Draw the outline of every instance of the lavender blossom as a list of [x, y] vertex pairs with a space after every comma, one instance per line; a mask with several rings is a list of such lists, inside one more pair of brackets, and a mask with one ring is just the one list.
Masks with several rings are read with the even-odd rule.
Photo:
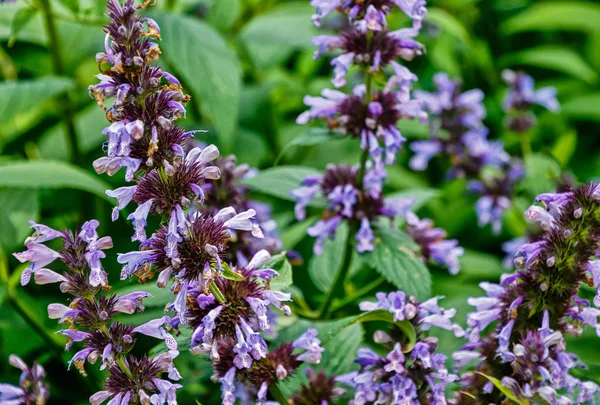
[[256, 398], [258, 403], [264, 403], [267, 399], [267, 394], [269, 386], [284, 380], [293, 375], [302, 364], [318, 364], [321, 359], [321, 354], [324, 350], [320, 345], [320, 341], [316, 336], [318, 331], [311, 328], [292, 343], [284, 343], [272, 350], [264, 357], [253, 362], [250, 367], [238, 368], [236, 359], [239, 355], [234, 340], [224, 339], [220, 342], [218, 349], [218, 355], [214, 357], [213, 362], [216, 376], [222, 384], [222, 400], [224, 405], [233, 405], [236, 398], [236, 382], [252, 387], [258, 388]]
[[48, 400], [50, 394], [49, 389], [43, 380], [46, 375], [44, 368], [35, 362], [30, 368], [19, 356], [12, 354], [9, 357], [9, 362], [12, 366], [22, 371], [19, 381], [19, 386], [12, 385], [7, 383], [0, 383], [0, 404], [13, 405], [27, 405], [32, 404], [41, 405], [45, 405]]
[[[74, 344], [81, 343], [84, 347], [75, 353], [68, 366], [74, 365], [85, 377], [85, 362], [94, 363], [100, 360], [100, 370], [109, 370], [104, 390], [95, 394], [89, 399], [92, 404], [99, 404], [110, 398], [113, 404], [144, 403], [162, 404], [175, 402], [175, 390], [180, 386], [158, 378], [160, 373], [167, 372], [170, 379], [180, 379], [171, 359], [178, 355], [175, 339], [164, 330], [162, 336], [144, 326], [138, 328], [111, 319], [120, 313], [128, 314], [144, 311], [143, 300], [151, 295], [141, 291], [120, 296], [101, 294], [103, 290], [109, 291], [111, 287], [99, 261], [105, 257], [103, 250], [112, 247], [111, 237], [100, 237], [97, 233], [98, 221], [92, 220], [83, 224], [80, 230], [75, 232], [57, 231], [41, 224], [32, 224], [36, 232], [26, 240], [28, 251], [14, 255], [21, 261], [30, 261], [30, 265], [23, 273], [21, 279], [25, 285], [32, 273], [37, 284], [60, 283], [60, 291], [71, 296], [69, 307], [58, 302], [48, 305], [48, 316], [67, 327], [57, 332], [67, 337], [66, 350], [70, 350]], [[134, 357], [129, 354], [135, 343], [135, 338], [138, 333], [154, 336], [165, 340], [169, 353], [151, 359]], [[56, 259], [62, 261], [67, 269], [64, 273], [59, 273], [47, 268], [39, 268], [39, 263], [49, 264]], [[47, 248], [39, 242], [62, 238], [62, 248], [56, 252]]]
[[[501, 285], [481, 283], [488, 296], [468, 300], [477, 310], [468, 316], [468, 344], [456, 356], [460, 366], [478, 358], [477, 370], [484, 375], [468, 372], [464, 374], [462, 383], [467, 394], [458, 394], [458, 403], [488, 403], [501, 403], [504, 396], [485, 375], [500, 379], [516, 398], [527, 399], [537, 395], [552, 403], [587, 403], [599, 389], [595, 384], [581, 381], [569, 374], [571, 369], [581, 366], [575, 356], [567, 352], [563, 336], [567, 334], [579, 336], [586, 325], [598, 330], [599, 309], [591, 307], [588, 301], [578, 296], [580, 284], [586, 283], [599, 289], [595, 256], [600, 244], [598, 186], [592, 184], [556, 194], [544, 194], [537, 197], [540, 204], [530, 207], [526, 214], [528, 218], [541, 224], [542, 233], [536, 239], [521, 246], [515, 260], [516, 272], [502, 277]], [[600, 300], [596, 299], [594, 305], [600, 304]]]
[[387, 355], [383, 356], [368, 348], [358, 349], [356, 362], [360, 365], [360, 370], [338, 377], [337, 380], [353, 387], [355, 391], [353, 404], [365, 403], [392, 404], [400, 403], [415, 404], [446, 404], [444, 391], [447, 385], [457, 380], [457, 376], [448, 372], [445, 366], [446, 356], [436, 352], [438, 342], [436, 338], [422, 336], [432, 326], [455, 331], [456, 336], [461, 336], [465, 332], [457, 325], [452, 323], [451, 319], [456, 311], [443, 309], [438, 306], [436, 297], [422, 303], [417, 303], [413, 297], [407, 297], [402, 291], [387, 293], [377, 293], [377, 302], [364, 302], [359, 305], [362, 311], [386, 310], [392, 314], [394, 321], [409, 321], [418, 335], [414, 346], [405, 345], [406, 337], [400, 328], [396, 325], [391, 326], [389, 332], [379, 331], [375, 332], [374, 341], [386, 349]]
[[552, 112], [558, 112], [561, 108], [556, 98], [557, 92], [554, 87], [546, 87], [536, 90], [533, 78], [521, 72], [517, 72], [507, 69], [502, 72], [502, 78], [509, 88], [503, 102], [503, 109], [509, 114], [506, 122], [506, 126], [513, 131], [520, 133], [526, 132], [536, 125], [536, 117], [531, 111], [535, 105], [541, 106]]

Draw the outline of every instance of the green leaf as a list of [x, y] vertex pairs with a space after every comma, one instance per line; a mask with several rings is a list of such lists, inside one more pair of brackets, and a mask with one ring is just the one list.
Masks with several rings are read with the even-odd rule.
[[512, 392], [512, 391], [503, 385], [501, 381], [494, 377], [485, 374], [480, 372], [476, 373], [480, 375], [492, 382], [496, 388], [502, 392], [505, 396], [515, 403], [521, 405], [525, 405], [529, 402], [524, 402], [519, 400]]
[[279, 45], [287, 48], [292, 47], [313, 47], [311, 40], [313, 36], [319, 35], [319, 31], [311, 21], [311, 17], [314, 13], [314, 8], [310, 7], [308, 3], [304, 2], [291, 2], [291, 3], [279, 5], [272, 10], [264, 14], [258, 16], [252, 19], [249, 24], [245, 26], [240, 35], [241, 39], [249, 45], [258, 46]]
[[419, 300], [423, 300], [429, 297], [431, 289], [431, 277], [427, 268], [420, 259], [420, 254], [417, 247], [410, 237], [403, 232], [391, 228], [384, 224], [376, 224], [378, 236], [376, 241], [374, 251], [364, 254], [364, 263], [370, 266], [398, 288], [402, 290], [408, 295], [413, 295]]
[[227, 30], [236, 22], [240, 14], [241, 9], [240, 0], [213, 0], [211, 2], [207, 17], [208, 22], [215, 27], [221, 30]]
[[559, 1], [555, 2], [542, 2], [534, 4], [528, 7], [521, 13], [509, 19], [500, 26], [500, 31], [508, 35], [526, 31], [562, 30], [573, 31], [581, 31], [590, 33], [600, 31], [600, 6], [592, 2], [576, 1]]
[[294, 224], [290, 226], [282, 232], [281, 236], [281, 240], [285, 249], [292, 249], [301, 241], [307, 236], [307, 229], [315, 223], [319, 218], [317, 215], [312, 217], [308, 218], [301, 222]]
[[275, 270], [279, 273], [277, 276], [271, 279], [270, 284], [271, 289], [279, 291], [283, 291], [293, 284], [292, 271], [292, 267], [287, 258], [285, 252], [276, 255], [271, 257], [271, 260], [262, 268], [267, 268]]
[[38, 9], [33, 7], [25, 7], [18, 10], [14, 16], [11, 23], [11, 30], [10, 39], [8, 45], [10, 48], [14, 44], [17, 38], [17, 34], [37, 15]]
[[71, 188], [89, 192], [110, 201], [104, 192], [110, 187], [96, 176], [70, 164], [54, 161], [21, 161], [17, 162], [13, 162], [0, 166], [0, 187], [39, 189], [48, 189]]
[[469, 44], [471, 42], [469, 33], [461, 21], [446, 11], [440, 8], [430, 7], [427, 11], [427, 21], [439, 26], [443, 31], [450, 34], [465, 44]]
[[25, 189], [14, 189], [2, 188], [0, 191], [0, 222], [0, 246], [4, 252], [10, 252], [14, 248], [21, 244], [30, 232], [28, 220], [37, 220], [39, 215], [40, 210], [37, 190]]
[[339, 139], [336, 135], [332, 133], [328, 130], [323, 128], [309, 128], [293, 138], [293, 140], [286, 145], [282, 150], [276, 160], [275, 164], [291, 149], [297, 146], [312, 146], [327, 143]]
[[32, 80], [17, 80], [0, 82], [0, 93], [2, 96], [0, 99], [0, 124], [4, 123], [8, 121], [19, 114], [29, 111], [35, 106], [40, 104], [47, 100], [73, 88], [74, 84], [73, 80], [67, 78], [50, 76]]
[[412, 211], [417, 211], [422, 207], [429, 201], [440, 196], [440, 192], [436, 189], [416, 188], [385, 195], [385, 199], [388, 200], [400, 198], [412, 199], [416, 201], [411, 207]]
[[571, 118], [580, 119], [588, 119], [598, 121], [600, 121], [600, 108], [597, 107], [600, 105], [600, 93], [592, 93], [575, 97], [564, 103], [562, 107], [563, 113]]
[[321, 255], [315, 255], [311, 257], [308, 267], [308, 272], [311, 279], [315, 285], [321, 292], [325, 292], [329, 291], [333, 283], [344, 256], [345, 244], [348, 232], [348, 227], [346, 223], [342, 223], [338, 228], [333, 240], [328, 238], [324, 241], [323, 252]]
[[220, 137], [220, 144], [223, 154], [230, 153], [233, 148], [235, 131], [237, 126], [239, 111], [241, 80], [241, 69], [236, 54], [230, 50], [222, 37], [209, 25], [197, 19], [164, 12], [151, 14], [161, 27], [161, 48], [165, 59], [169, 64], [181, 77], [186, 85], [190, 87], [192, 95], [200, 100], [201, 112], [212, 119]]
[[524, 51], [507, 54], [499, 62], [501, 66], [525, 65], [554, 70], [567, 74], [584, 81], [588, 83], [595, 83], [599, 77], [592, 67], [576, 52], [570, 48], [553, 45], [551, 46], [543, 46], [534, 48], [530, 48]]
[[222, 264], [223, 269], [221, 273], [221, 276], [227, 279], [234, 281], [241, 281], [246, 280], [244, 276], [231, 270], [231, 269], [224, 261]]
[[553, 157], [559, 162], [562, 167], [565, 167], [571, 159], [576, 150], [577, 144], [577, 133], [573, 130], [569, 130], [563, 134], [558, 138], [551, 151]]
[[410, 352], [413, 348], [416, 342], [416, 332], [411, 322], [406, 320], [402, 321], [394, 321], [393, 316], [389, 311], [383, 310], [377, 310], [364, 313], [357, 316], [350, 322], [348, 326], [360, 323], [376, 321], [381, 321], [396, 325], [401, 329], [404, 335], [409, 340], [403, 345], [402, 350], [405, 353]]
[[534, 197], [542, 193], [551, 192], [555, 189], [556, 180], [560, 175], [560, 167], [556, 161], [550, 157], [540, 154], [531, 154], [525, 158], [525, 177], [522, 182], [522, 186], [530, 195]]
[[[109, 125], [106, 119], [105, 112], [94, 103], [75, 115], [75, 126], [77, 134], [79, 147], [81, 152], [86, 154], [96, 150], [100, 150], [100, 147], [106, 139], [106, 135], [102, 134], [102, 130]], [[46, 159], [59, 160], [67, 160], [68, 154], [65, 131], [65, 127], [63, 123], [59, 123], [47, 131], [38, 142], [38, 145], [41, 156]]]
[[[295, 202], [295, 198], [290, 195], [290, 191], [299, 187], [302, 180], [307, 177], [322, 174], [314, 168], [299, 166], [283, 166], [268, 169], [260, 172], [255, 176], [245, 180], [245, 184], [253, 190], [264, 194]], [[326, 202], [322, 199], [314, 198], [309, 206], [326, 207]]]
[[493, 279], [499, 277], [502, 273], [506, 272], [506, 270], [497, 256], [481, 252], [466, 249], [463, 255], [459, 258], [460, 264], [460, 274], [463, 276], [486, 280]]
[[79, 12], [79, 0], [59, 0], [61, 4], [65, 6], [73, 15], [77, 15]]

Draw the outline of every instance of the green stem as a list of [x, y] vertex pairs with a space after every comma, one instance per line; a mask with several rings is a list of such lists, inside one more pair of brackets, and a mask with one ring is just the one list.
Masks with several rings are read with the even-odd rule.
[[209, 283], [209, 288], [211, 292], [217, 300], [218, 302], [222, 304], [226, 302], [225, 296], [223, 294], [215, 283], [212, 279]]
[[[58, 76], [65, 76], [65, 71], [62, 56], [62, 51], [60, 38], [58, 34], [53, 15], [50, 0], [41, 0], [42, 9], [45, 22], [45, 27], [49, 43], [49, 47], [54, 74]], [[69, 152], [70, 161], [76, 163], [81, 159], [80, 148], [79, 149], [77, 134], [74, 121], [71, 98], [67, 92], [57, 98], [60, 113], [64, 122], [66, 129], [66, 141]]]
[[117, 356], [115, 359], [115, 361], [119, 366], [120, 369], [132, 380], [134, 380], [131, 372], [129, 368], [122, 357], [121, 356]]
[[519, 135], [521, 143], [521, 149], [523, 157], [525, 158], [531, 154], [532, 152], [531, 142], [530, 135], [530, 131], [525, 131], [527, 132], [520, 133]]
[[283, 394], [279, 388], [277, 384], [273, 384], [269, 385], [269, 392], [274, 399], [282, 405], [289, 405], [289, 402]]
[[381, 285], [386, 280], [382, 277], [380, 277], [363, 287], [359, 289], [354, 293], [352, 297], [349, 297], [341, 301], [334, 306], [333, 307], [331, 312], [336, 311], [349, 304], [353, 302], [367, 294]]

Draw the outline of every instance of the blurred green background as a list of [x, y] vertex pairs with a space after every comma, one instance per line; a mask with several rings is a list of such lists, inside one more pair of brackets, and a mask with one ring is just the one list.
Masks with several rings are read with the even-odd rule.
[[[17, 282], [22, 269], [10, 253], [22, 249], [22, 242], [29, 233], [27, 220], [32, 219], [57, 228], [71, 228], [92, 217], [101, 221], [100, 234], [111, 235], [116, 244], [103, 263], [116, 283], [116, 253], [136, 249], [129, 240], [131, 229], [123, 219], [110, 223], [111, 202], [104, 197], [104, 190], [124, 184], [121, 177], [96, 176], [90, 162], [103, 155], [105, 116], [86, 92], [98, 71], [94, 53], [103, 51], [104, 0], [19, 0], [0, 5], [0, 322], [0, 381], [15, 382], [16, 373], [6, 366], [9, 353], [17, 353], [29, 362], [38, 358], [49, 371], [53, 403], [85, 403], [101, 381], [97, 367], [87, 366], [90, 376], [87, 380], [64, 368], [70, 354], [63, 351], [64, 340], [53, 333], [59, 327], [45, 316], [46, 304], [64, 299], [54, 289], [31, 285], [21, 289]], [[597, 178], [600, 173], [597, 133], [600, 127], [600, 3], [596, 1], [470, 0], [429, 0], [429, 13], [420, 37], [428, 52], [406, 65], [420, 77], [416, 87], [432, 91], [432, 75], [440, 70], [462, 79], [465, 89], [480, 88], [485, 92], [490, 138], [503, 140], [510, 154], [520, 156], [519, 139], [503, 132], [503, 115], [500, 105], [505, 89], [499, 74], [505, 68], [525, 70], [541, 85], [556, 85], [562, 108], [560, 115], [539, 111], [537, 128], [532, 140], [535, 153], [526, 163], [528, 171], [512, 210], [506, 214], [503, 234], [494, 237], [489, 228], [478, 228], [473, 207], [475, 197], [466, 193], [463, 181], [446, 182], [446, 163], [436, 160], [426, 173], [413, 173], [406, 167], [410, 152], [405, 151], [390, 171], [388, 191], [418, 188], [431, 197], [419, 213], [432, 218], [466, 249], [460, 275], [453, 277], [434, 269], [434, 293], [446, 296], [445, 307], [457, 307], [461, 321], [467, 314], [466, 297], [479, 294], [477, 284], [483, 280], [496, 280], [503, 271], [501, 243], [526, 232], [522, 213], [536, 194], [554, 190], [556, 176], [570, 172], [580, 183]], [[313, 62], [311, 38], [344, 22], [334, 20], [323, 32], [312, 26], [309, 1], [257, 0], [162, 0], [147, 12], [161, 25], [161, 66], [178, 77], [191, 98], [183, 128], [211, 130], [197, 139], [218, 144], [222, 154], [235, 153], [240, 161], [262, 169], [287, 164], [324, 168], [328, 162], [357, 162], [358, 146], [351, 139], [314, 147], [289, 143], [307, 128], [295, 125], [295, 118], [303, 109], [303, 95], [314, 95], [330, 85], [330, 67], [326, 57]], [[211, 370], [204, 360], [183, 353], [177, 363], [186, 380], [179, 403], [212, 403], [217, 387], [209, 381]], [[310, 257], [312, 241], [304, 235], [307, 225], [294, 222], [291, 201], [271, 200], [285, 246]], [[318, 271], [306, 263], [294, 271], [295, 284], [310, 303], [321, 289]], [[600, 353], [593, 333], [570, 347], [592, 365], [587, 377], [600, 379]], [[168, 293], [147, 285], [155, 297], [150, 300], [145, 313], [127, 317], [126, 321], [139, 323], [160, 315]], [[408, 122], [399, 126], [409, 140], [429, 137], [427, 126]], [[449, 352], [461, 343], [443, 334], [442, 348]], [[137, 289], [134, 282], [120, 282], [114, 287], [119, 291]], [[391, 28], [401, 27], [402, 19], [398, 12], [391, 17]], [[150, 349], [156, 342], [148, 337], [140, 346]], [[56, 41], [48, 30], [49, 25], [56, 27]]]

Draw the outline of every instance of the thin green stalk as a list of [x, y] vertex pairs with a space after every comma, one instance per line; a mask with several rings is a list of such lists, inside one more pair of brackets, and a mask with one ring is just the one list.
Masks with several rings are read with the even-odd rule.
[[272, 384], [270, 385], [269, 386], [269, 392], [274, 399], [282, 405], [289, 405], [289, 402], [279, 388], [277, 384]]
[[226, 302], [226, 300], [223, 294], [215, 283], [212, 279], [209, 283], [209, 288], [211, 292], [217, 300], [218, 302], [222, 304]]
[[354, 293], [352, 297], [347, 298], [334, 305], [332, 309], [332, 312], [336, 311], [364, 296], [381, 285], [386, 280], [382, 277], [380, 277], [363, 287], [359, 289]]
[[[65, 76], [65, 71], [62, 56], [61, 42], [58, 33], [51, 7], [50, 0], [41, 0], [42, 10], [45, 22], [45, 27], [49, 43], [48, 44], [50, 52], [54, 74], [58, 76]], [[75, 126], [71, 98], [67, 92], [57, 98], [60, 113], [64, 122], [66, 131], [66, 141], [69, 152], [69, 157], [71, 162], [76, 163], [81, 159], [80, 148], [79, 149], [77, 134]]]
[[525, 131], [527, 132], [520, 133], [519, 135], [521, 143], [521, 149], [523, 157], [525, 158], [531, 154], [532, 152], [531, 141], [530, 136], [531, 132], [529, 131]]

